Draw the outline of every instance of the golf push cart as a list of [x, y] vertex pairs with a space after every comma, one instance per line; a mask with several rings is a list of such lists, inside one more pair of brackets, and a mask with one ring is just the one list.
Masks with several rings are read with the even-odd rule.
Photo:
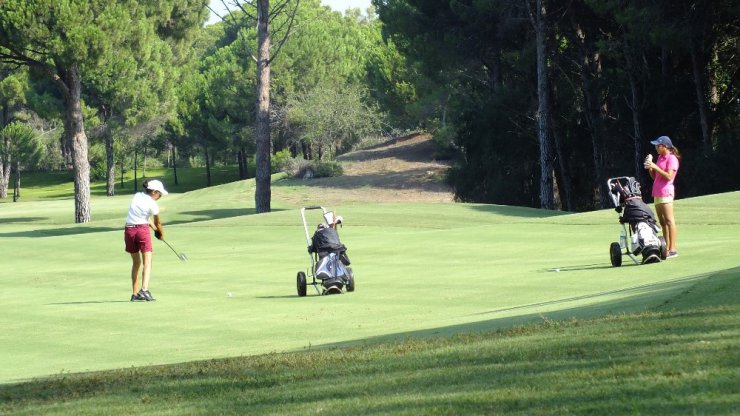
[[[303, 297], [307, 295], [307, 286], [311, 284], [319, 295], [340, 294], [344, 291], [353, 292], [355, 288], [354, 279], [349, 259], [346, 254], [346, 247], [340, 242], [336, 228], [337, 224], [341, 224], [341, 217], [336, 217], [334, 211], [327, 211], [323, 206], [310, 206], [301, 208], [301, 215], [303, 223], [308, 252], [310, 259], [310, 266], [307, 272], [299, 271], [296, 276], [298, 296]], [[321, 210], [323, 217], [312, 237], [309, 233], [306, 211]]]
[[[619, 222], [622, 228], [620, 234], [619, 242], [612, 242], [610, 246], [610, 257], [612, 266], [617, 267], [622, 266], [622, 256], [626, 255], [636, 264], [643, 264], [656, 263], [666, 259], [667, 251], [665, 239], [657, 234], [660, 228], [656, 223], [652, 210], [642, 200], [640, 184], [634, 177], [616, 177], [607, 180], [607, 188], [615, 207], [615, 211], [619, 214]], [[642, 257], [641, 261], [636, 260], [638, 255]]]

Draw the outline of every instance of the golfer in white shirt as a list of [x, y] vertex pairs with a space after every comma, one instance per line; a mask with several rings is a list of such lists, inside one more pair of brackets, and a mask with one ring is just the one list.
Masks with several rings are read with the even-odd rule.
[[[163, 225], [160, 220], [159, 209], [157, 202], [162, 196], [168, 194], [160, 180], [148, 180], [143, 183], [144, 191], [136, 193], [132, 199], [126, 220], [124, 236], [125, 244], [125, 250], [131, 255], [132, 261], [131, 277], [133, 293], [130, 301], [155, 301], [148, 289], [151, 275], [152, 261], [152, 242], [149, 227], [153, 229], [157, 238], [162, 239], [164, 235]], [[139, 283], [139, 274], [142, 269], [143, 262], [143, 270], [140, 287]]]

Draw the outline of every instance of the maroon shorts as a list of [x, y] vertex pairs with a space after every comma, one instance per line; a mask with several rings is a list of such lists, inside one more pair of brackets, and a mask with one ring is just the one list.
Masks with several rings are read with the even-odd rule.
[[132, 253], [143, 252], [152, 252], [153, 249], [151, 235], [149, 231], [149, 224], [141, 224], [143, 225], [126, 226], [124, 234], [125, 248], [126, 252]]

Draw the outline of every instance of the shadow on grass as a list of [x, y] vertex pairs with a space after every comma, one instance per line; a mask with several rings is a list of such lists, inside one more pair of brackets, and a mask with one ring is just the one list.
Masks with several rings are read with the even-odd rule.
[[196, 217], [194, 219], [187, 221], [181, 221], [186, 222], [202, 221], [235, 217], [256, 214], [256, 210], [253, 208], [233, 208], [229, 209], [217, 209], [193, 211], [183, 211], [178, 214]]
[[0, 233], [0, 237], [28, 237], [37, 238], [50, 237], [65, 236], [87, 234], [93, 233], [115, 231], [123, 228], [113, 227], [91, 227], [85, 226], [83, 227], [75, 227], [61, 228], [45, 229], [25, 231]]
[[572, 214], [572, 213], [561, 211], [547, 210], [536, 208], [508, 205], [490, 205], [487, 204], [483, 205], [473, 205], [469, 208], [478, 211], [500, 215], [521, 217], [528, 218], [546, 218]]
[[[167, 407], [173, 414], [189, 414], [194, 408], [209, 414], [242, 414], [247, 408], [251, 414], [306, 414], [331, 407], [335, 414], [736, 414], [736, 380], [737, 354], [731, 350], [737, 329], [732, 309], [710, 304], [698, 310], [692, 303], [690, 307], [616, 317], [590, 322], [557, 322], [540, 319], [541, 324], [495, 331], [493, 321], [512, 328], [513, 318], [503, 318], [486, 322], [485, 328], [466, 325], [373, 338], [373, 346], [364, 340], [311, 348], [307, 351], [197, 361], [174, 365], [123, 369], [104, 372], [60, 375], [23, 383], [0, 385], [1, 410], [59, 411], [68, 413], [83, 409], [91, 413], [115, 413], [136, 401], [138, 412], [154, 412], [170, 405], [176, 396], [179, 408]], [[670, 281], [644, 287], [651, 292], [635, 296], [630, 302], [639, 301], [649, 310], [666, 295], [656, 296], [656, 292], [672, 291], [693, 299], [703, 299], [706, 293], [733, 286], [734, 292], [725, 295], [717, 304], [738, 303], [733, 297], [740, 277], [740, 267], [712, 274]], [[599, 317], [610, 307], [617, 308], [623, 301], [616, 300], [598, 305]], [[586, 306], [565, 312], [579, 316], [595, 306]], [[435, 339], [423, 340], [418, 337], [431, 336]]]
[[[119, 227], [96, 227], [83, 225], [78, 227], [72, 226], [64, 228], [55, 228], [13, 232], [0, 233], [0, 237], [52, 237], [76, 235], [123, 230], [123, 226]], [[255, 208], [236, 208], [234, 209], [220, 209], [193, 211], [188, 211], [173, 213], [175, 217], [181, 215], [194, 217], [187, 219], [177, 219], [167, 222], [167, 225], [185, 224], [190, 223], [243, 216], [256, 214]], [[15, 222], [27, 222], [44, 219], [42, 218], [10, 218], [8, 219], [0, 220], [0, 223], [6, 222], [10, 223]], [[274, 209], [271, 212], [277, 212], [282, 210]]]
[[[117, 179], [114, 189], [116, 195], [131, 195], [140, 191], [143, 181], [147, 179], [159, 179], [163, 181], [167, 189], [171, 192], [183, 193], [207, 187], [207, 174], [204, 167], [178, 167], [178, 184], [175, 185], [173, 170], [168, 168], [160, 168], [148, 169], [146, 177], [141, 176], [141, 170], [135, 182], [132, 171], [126, 173], [122, 187], [120, 181], [119, 172], [116, 172]], [[73, 175], [68, 171], [56, 171], [54, 172], [29, 172], [24, 174], [22, 189], [37, 190], [45, 190], [42, 194], [35, 196], [35, 200], [74, 198]], [[211, 186], [242, 180], [238, 177], [238, 168], [234, 166], [219, 166], [211, 168]], [[105, 180], [91, 181], [90, 189], [91, 195], [98, 197], [107, 195], [107, 184]], [[249, 178], [254, 178], [254, 169], [250, 166]]]
[[[682, 288], [706, 285], [708, 280], [716, 276], [731, 275], [737, 280], [740, 273], [740, 267], [713, 273], [691, 276], [665, 281], [594, 293], [527, 304], [494, 309], [474, 314], [479, 316], [563, 304], [614, 295], [627, 294], [619, 299], [581, 307], [571, 308], [542, 313], [537, 313], [470, 323], [443, 328], [415, 331], [384, 335], [364, 340], [384, 341], [406, 337], [416, 337], [437, 336], [442, 333], [454, 333], [511, 327], [512, 325], [527, 322], [542, 321], [546, 315], [548, 319], [565, 319], [573, 317], [594, 317], [604, 315], [605, 311], [617, 311], [635, 309], [643, 310], [655, 305], [656, 299], [666, 299], [665, 294], [672, 292], [679, 293]], [[259, 299], [281, 299], [300, 298], [296, 295], [286, 295], [282, 296], [260, 296]], [[331, 348], [343, 346], [356, 343], [356, 341], [326, 345]], [[632, 305], [643, 305], [636, 308]], [[684, 294], [689, 292], [684, 290]]]
[[[708, 277], [704, 275], [688, 277], [661, 282], [635, 286], [627, 288], [606, 291], [548, 301], [515, 306], [511, 307], [496, 309], [489, 311], [477, 313], [476, 315], [486, 315], [496, 313], [546, 306], [569, 303], [571, 302], [597, 298], [609, 295], [631, 293], [639, 294], [648, 291], [661, 293], [667, 290], [669, 291], [673, 290], [677, 287], [683, 287], [686, 283], [697, 282]], [[649, 297], [654, 296], [645, 294]]]
[[[411, 135], [411, 136], [392, 139], [358, 150], [337, 157], [337, 160], [342, 162], [349, 161], [365, 161], [392, 158], [413, 162], [430, 162], [434, 161], [432, 156], [436, 149], [434, 142], [429, 140], [405, 143], [407, 140], [416, 138], [419, 135]], [[377, 150], [385, 147], [389, 148], [382, 150]]]
[[[428, 179], [428, 169], [422, 168], [404, 170], [403, 171], [373, 174], [368, 174], [348, 176], [346, 175], [335, 177], [327, 177], [307, 179], [284, 179], [273, 182], [272, 186], [276, 187], [297, 186], [311, 188], [329, 188], [343, 190], [353, 190], [364, 189], [368, 187], [373, 187], [385, 189], [410, 191], [419, 190], [430, 192], [449, 193], [450, 189], [445, 185], [436, 180], [432, 180]], [[410, 177], [416, 180], [409, 180]]]
[[[256, 209], [252, 208], [226, 208], [224, 209], [201, 210], [195, 211], [184, 211], [172, 212], [168, 214], [171, 218], [176, 218], [166, 223], [171, 225], [180, 224], [194, 223], [213, 220], [232, 218], [236, 217], [253, 215], [257, 214]], [[274, 213], [286, 210], [287, 209], [273, 209], [269, 212]], [[185, 219], [178, 219], [179, 216], [189, 217]]]
[[[296, 298], [300, 297], [296, 294], [292, 295], [272, 296], [260, 296], [254, 297], [257, 299], [287, 299]], [[306, 296], [311, 296], [310, 294], [311, 292]]]
[[38, 221], [42, 221], [50, 219], [47, 217], [13, 217], [11, 218], [0, 218], [0, 224], [24, 223], [28, 223]]
[[[96, 304], [100, 304], [123, 303], [132, 303], [127, 300], [111, 300], [107, 301], [74, 301], [70, 302], [48, 303], [43, 306], [62, 305], [73, 305]], [[132, 302], [135, 303], [137, 302]]]
[[[557, 267], [555, 268], [541, 269], [540, 272], [566, 272], [571, 271], [594, 270], [610, 269], [614, 267], [608, 264], [600, 263], [594, 264], [581, 265]], [[631, 261], [623, 263], [623, 266], [638, 265]]]
[[[494, 309], [476, 314], [485, 315], [553, 305], [564, 304], [618, 294], [627, 295], [614, 300], [609, 300], [594, 304], [539, 313], [533, 313], [473, 322], [445, 327], [383, 335], [362, 340], [328, 344], [323, 347], [334, 348], [365, 343], [386, 342], [411, 337], [432, 337], [482, 331], [499, 330], [519, 325], [545, 321], [575, 318], [588, 319], [613, 314], [656, 309], [669, 304], [673, 298], [689, 296], [713, 288], [720, 288], [719, 298], [728, 298], [734, 304], [740, 303], [740, 297], [733, 297], [728, 294], [740, 291], [727, 283], [740, 283], [740, 267], [706, 274], [696, 275], [662, 282], [635, 286], [626, 288], [540, 302]], [[696, 295], [697, 301], [707, 303], [708, 295]]]

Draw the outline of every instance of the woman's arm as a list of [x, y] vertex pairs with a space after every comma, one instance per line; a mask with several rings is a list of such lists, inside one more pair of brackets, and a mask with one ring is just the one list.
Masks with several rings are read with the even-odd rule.
[[670, 181], [674, 178], [676, 171], [672, 169], [666, 171], [662, 169], [652, 162], [648, 166], [650, 176], [654, 179], [655, 177], [655, 173], [659, 174], [666, 179]]
[[164, 237], [164, 229], [160, 219], [160, 215], [153, 215], [153, 225], [150, 225], [155, 232], [155, 236], [159, 239], [165, 238]]

